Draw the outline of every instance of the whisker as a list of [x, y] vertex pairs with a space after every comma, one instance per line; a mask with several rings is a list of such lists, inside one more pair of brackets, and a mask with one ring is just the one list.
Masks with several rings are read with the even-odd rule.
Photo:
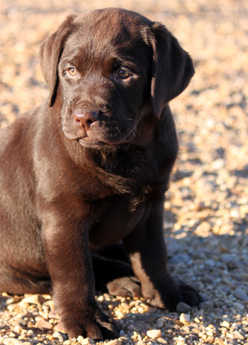
[[141, 137], [139, 138], [143, 138], [143, 137], [140, 132], [141, 131], [137, 130], [137, 134]]
[[134, 122], [135, 120], [131, 118], [127, 118], [127, 120]]
[[115, 127], [118, 131], [120, 135], [121, 133], [120, 129], [116, 126], [117, 127]]

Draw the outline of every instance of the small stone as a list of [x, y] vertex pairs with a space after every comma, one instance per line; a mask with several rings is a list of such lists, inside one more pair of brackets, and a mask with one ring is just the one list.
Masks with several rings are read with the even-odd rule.
[[202, 194], [200, 195], [207, 195], [214, 192], [216, 188], [216, 184], [215, 181], [210, 180], [208, 177], [204, 177], [206, 178], [201, 178], [197, 183], [197, 192], [200, 193]]
[[122, 341], [118, 339], [114, 339], [114, 340], [109, 341], [104, 344], [106, 345], [121, 345], [124, 343]]
[[245, 306], [238, 302], [234, 302], [233, 305], [234, 309], [241, 311], [244, 310]]
[[19, 303], [20, 306], [23, 307], [26, 305], [24, 304], [33, 304], [38, 305], [40, 304], [39, 300], [39, 296], [37, 295], [24, 295], [28, 297], [24, 297]]
[[191, 310], [191, 306], [190, 306], [187, 304], [183, 302], [179, 302], [176, 307], [176, 311], [180, 313], [186, 313], [190, 311]]
[[11, 305], [7, 305], [7, 310], [11, 313], [15, 312], [15, 311], [17, 308], [17, 304], [9, 304]]
[[1, 344], [6, 345], [32, 345], [32, 343], [28, 342], [24, 342], [21, 340], [10, 338], [5, 338], [7, 339], [3, 339]]
[[236, 288], [236, 289], [233, 293], [233, 295], [241, 300], [246, 301], [248, 301], [248, 297], [245, 291], [240, 288]]
[[49, 330], [53, 329], [53, 325], [47, 321], [45, 320], [43, 320], [45, 319], [41, 317], [37, 317], [36, 320], [35, 327], [43, 330]]
[[215, 267], [216, 263], [213, 259], [209, 259], [205, 261], [205, 263], [207, 266], [212, 268]]
[[225, 165], [225, 160], [220, 158], [218, 159], [216, 159], [212, 164], [213, 169], [218, 170], [224, 167]]
[[20, 318], [22, 319], [18, 319], [17, 322], [18, 322], [20, 326], [24, 327], [27, 326], [27, 320]]
[[77, 337], [77, 341], [80, 343], [83, 343], [84, 340], [88, 340], [88, 338], [84, 338], [84, 337], [80, 335], [80, 336]]
[[184, 324], [189, 324], [190, 322], [190, 315], [188, 314], [182, 313], [179, 318], [180, 322], [182, 322]]
[[222, 345], [224, 345], [225, 344], [223, 339], [219, 338], [215, 338], [215, 344]]
[[9, 337], [14, 338], [16, 337], [16, 335], [12, 330], [8, 335]]
[[[41, 295], [38, 295], [37, 298], [38, 303], [42, 304], [48, 300], [43, 296]], [[50, 298], [50, 297], [51, 296], [47, 297]]]
[[173, 239], [173, 240], [171, 239], [168, 243], [168, 257], [170, 258], [177, 254], [179, 251], [180, 253], [181, 248], [180, 244]]
[[234, 269], [239, 267], [240, 265], [240, 263], [236, 256], [231, 255], [227, 254], [222, 256], [222, 261], [226, 264], [229, 269]]
[[161, 328], [163, 327], [164, 323], [161, 321], [157, 321], [156, 326], [156, 327], [160, 329]]
[[167, 345], [168, 343], [168, 341], [163, 338], [159, 337], [161, 338], [157, 338], [157, 342], [162, 344]]
[[62, 333], [57, 331], [56, 330], [53, 334], [53, 337], [57, 339], [59, 339], [57, 340], [61, 343], [65, 342], [63, 341], [68, 339], [68, 338], [67, 334]]
[[132, 324], [131, 324], [133, 327], [133, 329], [145, 334], [149, 329], [149, 327], [145, 322], [141, 321], [137, 321], [135, 322]]
[[177, 341], [176, 344], [177, 345], [185, 345], [186, 343], [184, 338], [180, 336], [179, 336]]
[[21, 325], [17, 325], [13, 327], [15, 328], [12, 330], [16, 333], [20, 334], [22, 330], [23, 329], [19, 326]]
[[161, 337], [161, 330], [157, 329], [153, 329], [155, 330], [148, 330], [146, 334], [148, 334], [146, 335], [152, 339], [156, 339]]
[[180, 263], [188, 264], [189, 263], [191, 259], [189, 255], [185, 254], [177, 254], [173, 256], [169, 261], [170, 264], [174, 264], [176, 265]]
[[89, 338], [84, 338], [84, 337], [80, 335], [81, 336], [78, 336], [77, 340], [80, 344], [84, 345], [95, 344], [95, 341], [93, 339]]
[[230, 323], [225, 320], [219, 325], [226, 328], [229, 328], [230, 327]]
[[34, 334], [33, 329], [32, 331], [31, 329], [27, 331], [27, 336], [33, 336]]
[[238, 331], [234, 331], [233, 334], [234, 339], [237, 339], [244, 340], [244, 336]]
[[213, 335], [209, 336], [205, 339], [205, 342], [209, 344], [213, 344], [215, 339]]
[[140, 315], [139, 318], [139, 320], [150, 323], [155, 322], [157, 318], [157, 316], [155, 315], [150, 314], [148, 315], [142, 314], [144, 315]]
[[178, 340], [176, 343], [176, 345], [185, 345], [186, 344], [184, 340]]
[[14, 298], [8, 298], [6, 301], [6, 305], [9, 305], [15, 303], [14, 300]]

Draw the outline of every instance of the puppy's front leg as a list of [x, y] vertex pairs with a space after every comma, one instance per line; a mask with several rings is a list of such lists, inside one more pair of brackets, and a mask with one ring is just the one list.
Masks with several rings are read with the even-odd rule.
[[183, 301], [192, 306], [198, 305], [201, 300], [200, 296], [193, 288], [186, 284], [173, 278], [168, 271], [167, 264], [167, 251], [164, 239], [163, 230], [163, 197], [161, 200], [154, 203], [148, 207], [145, 218], [141, 223], [124, 241], [125, 248], [129, 255], [134, 272], [141, 282], [141, 287], [142, 293], [145, 298], [150, 299], [152, 305], [162, 308], [167, 308], [171, 311], [175, 310], [178, 302]]
[[53, 295], [57, 309], [60, 315], [62, 328], [68, 333], [70, 338], [73, 338], [81, 335], [95, 339], [108, 339], [116, 338], [118, 334], [117, 330], [107, 315], [102, 312], [95, 300], [94, 278], [88, 241], [89, 220], [82, 217], [78, 217], [77, 211], [71, 212], [66, 211], [64, 214], [55, 210], [43, 213], [43, 240], [45, 253], [52, 282]]

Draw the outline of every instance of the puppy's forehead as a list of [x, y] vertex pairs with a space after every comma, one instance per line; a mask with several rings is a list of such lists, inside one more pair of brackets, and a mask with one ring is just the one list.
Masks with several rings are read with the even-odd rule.
[[135, 12], [125, 10], [116, 8], [107, 8], [107, 9], [91, 11], [80, 15], [75, 18], [74, 23], [85, 30], [94, 31], [94, 28], [98, 33], [100, 28], [105, 30], [101, 33], [110, 33], [113, 35], [114, 32], [121, 32], [125, 28], [129, 32], [135, 35], [143, 26], [151, 26], [151, 22], [146, 18]]
[[76, 17], [73, 23], [73, 29], [68, 41], [74, 41], [74, 47], [86, 46], [91, 50], [96, 50], [100, 51], [115, 49], [121, 50], [130, 48], [138, 43], [144, 43], [143, 31], [145, 27], [150, 27], [151, 23], [148, 19], [136, 13], [120, 9], [106, 9], [100, 10], [92, 11]]

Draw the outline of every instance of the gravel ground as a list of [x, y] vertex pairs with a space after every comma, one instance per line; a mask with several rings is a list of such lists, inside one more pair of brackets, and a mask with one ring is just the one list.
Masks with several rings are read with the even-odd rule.
[[[100, 7], [119, 6], [140, 12], [152, 19], [164, 22], [179, 40], [184, 48], [190, 52], [195, 62], [196, 74], [187, 90], [171, 104], [176, 119], [181, 146], [181, 150], [165, 206], [165, 235], [167, 239], [171, 269], [174, 274], [195, 286], [205, 298], [199, 309], [195, 308], [190, 309], [187, 305], [178, 305], [178, 313], [170, 313], [151, 307], [142, 299], [113, 298], [106, 294], [96, 296], [102, 308], [113, 316], [121, 326], [120, 339], [106, 343], [110, 345], [141, 344], [248, 344], [248, 161], [248, 117], [247, 106], [248, 84], [248, 2], [244, 0], [174, 0], [169, 2], [162, 0], [105, 0], [101, 1], [51, 0], [27, 2], [23, 0], [0, 0], [0, 127], [5, 126], [19, 114], [40, 103], [48, 94], [39, 66], [38, 55], [40, 43], [49, 32], [54, 31], [67, 14]], [[0, 345], [58, 344], [93, 344], [93, 340], [80, 337], [74, 341], [67, 340], [65, 335], [55, 330], [59, 319], [52, 311], [53, 303], [50, 296], [27, 295], [23, 296], [9, 296], [4, 293], [0, 296]]]

